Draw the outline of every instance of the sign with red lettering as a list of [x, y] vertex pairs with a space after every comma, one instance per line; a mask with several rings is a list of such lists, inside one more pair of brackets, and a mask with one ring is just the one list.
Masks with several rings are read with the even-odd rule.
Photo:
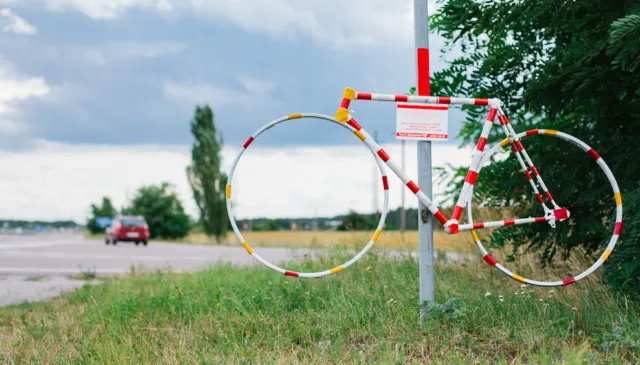
[[429, 105], [413, 103], [397, 103], [397, 118], [396, 123], [397, 127], [396, 134], [397, 139], [433, 141], [448, 141], [448, 106], [444, 105]]

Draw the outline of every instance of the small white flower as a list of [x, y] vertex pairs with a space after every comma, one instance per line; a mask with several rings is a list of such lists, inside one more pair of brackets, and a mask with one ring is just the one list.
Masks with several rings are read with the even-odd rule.
[[503, 298], [503, 295], [499, 295], [499, 298]]
[[575, 307], [573, 307], [572, 310], [577, 311], [577, 308]]
[[542, 302], [544, 300], [541, 298], [538, 300]]
[[504, 302], [504, 299], [503, 298], [499, 298], [499, 299], [500, 302]]
[[485, 295], [485, 297], [487, 297], [491, 295], [491, 293], [490, 292], [486, 292]]
[[550, 293], [554, 293], [554, 290], [553, 289], [548, 292]]
[[526, 284], [522, 284], [521, 287], [521, 288], [525, 288], [527, 285]]
[[520, 293], [516, 291], [514, 294], [517, 295]]

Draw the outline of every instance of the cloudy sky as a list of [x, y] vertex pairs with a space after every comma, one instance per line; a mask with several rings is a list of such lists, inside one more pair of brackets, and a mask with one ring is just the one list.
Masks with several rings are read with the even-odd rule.
[[[108, 195], [121, 207], [140, 185], [167, 181], [174, 184], [189, 213], [196, 215], [185, 173], [191, 140], [189, 125], [196, 104], [211, 104], [225, 141], [224, 160], [227, 168], [244, 140], [263, 124], [284, 115], [299, 112], [334, 114], [345, 87], [379, 93], [405, 93], [415, 79], [412, 1], [360, 0], [272, 0], [0, 0], [0, 219], [72, 219], [84, 223], [90, 204]], [[326, 122], [300, 120], [279, 126], [256, 141], [242, 159], [233, 185], [238, 217], [331, 215], [353, 210], [373, 211], [375, 161], [354, 135]], [[354, 102], [354, 115], [371, 134], [375, 130], [392, 157], [400, 160], [400, 144], [395, 138], [395, 106], [390, 103]], [[470, 149], [459, 150], [457, 140], [434, 144], [434, 165], [468, 163]], [[407, 173], [416, 177], [416, 145], [407, 142]], [[432, 35], [432, 71], [444, 65], [437, 52], [443, 41]], [[399, 207], [401, 183], [391, 177], [391, 208]], [[461, 113], [450, 112], [450, 134], [455, 137], [460, 127]], [[407, 206], [418, 206], [414, 198], [407, 194]]]

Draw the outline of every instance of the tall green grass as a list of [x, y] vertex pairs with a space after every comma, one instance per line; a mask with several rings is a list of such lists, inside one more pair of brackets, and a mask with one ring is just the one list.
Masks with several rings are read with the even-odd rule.
[[[196, 363], [209, 364], [234, 363], [269, 364], [314, 363], [460, 363], [534, 363], [538, 364], [575, 363], [637, 363], [640, 359], [640, 308], [627, 298], [608, 293], [605, 286], [591, 280], [555, 290], [525, 287], [479, 263], [437, 264], [436, 269], [436, 304], [428, 306], [430, 314], [423, 327], [419, 326], [418, 268], [414, 258], [392, 259], [368, 255], [365, 259], [339, 274], [312, 280], [282, 276], [263, 267], [237, 268], [224, 265], [200, 272], [184, 274], [152, 273], [114, 279], [96, 286], [88, 286], [50, 302], [0, 308], [0, 363], [79, 364]], [[324, 269], [345, 261], [338, 253], [316, 261], [302, 260], [289, 267], [296, 270]]]

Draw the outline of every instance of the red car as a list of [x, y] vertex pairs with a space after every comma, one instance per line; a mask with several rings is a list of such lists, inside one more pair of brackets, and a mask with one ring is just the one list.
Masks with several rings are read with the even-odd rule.
[[136, 246], [142, 243], [146, 246], [148, 243], [150, 237], [148, 224], [147, 224], [143, 216], [118, 216], [113, 219], [111, 226], [106, 229], [105, 234], [105, 242], [107, 245], [111, 243], [115, 246], [118, 241], [122, 241], [135, 242]]

